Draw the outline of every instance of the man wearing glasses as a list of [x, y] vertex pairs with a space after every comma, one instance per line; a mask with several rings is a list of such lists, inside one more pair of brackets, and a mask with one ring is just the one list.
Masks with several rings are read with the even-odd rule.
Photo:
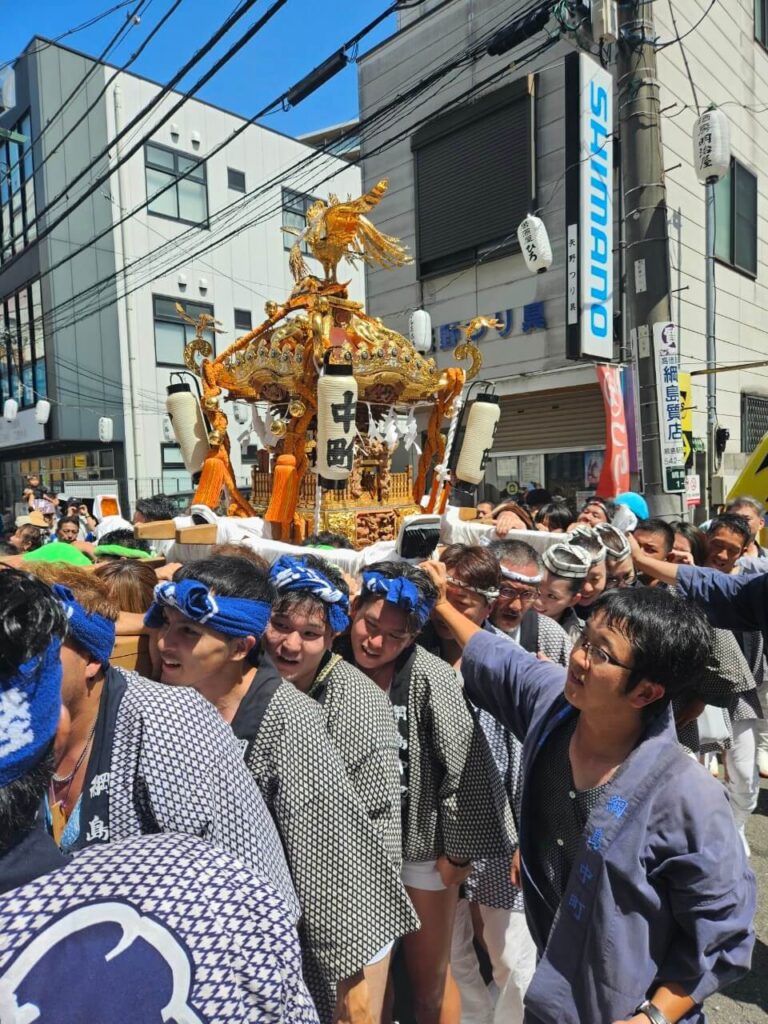
[[527, 919], [540, 959], [525, 999], [525, 1024], [579, 1024], [586, 1021], [610, 1024], [703, 1024], [702, 1001], [749, 970], [754, 939], [755, 884], [722, 787], [679, 748], [669, 701], [704, 671], [712, 634], [700, 611], [666, 591], [626, 589], [603, 595], [573, 649], [567, 669], [541, 660], [473, 625], [447, 602], [443, 585], [434, 611], [464, 647], [462, 669], [467, 697], [507, 726], [522, 741], [524, 786], [520, 830], [521, 870]]
[[499, 561], [501, 573], [498, 595], [491, 609], [490, 622], [494, 628], [518, 643], [526, 650], [534, 654], [542, 654], [547, 658], [562, 665], [567, 664], [571, 646], [567, 633], [552, 619], [538, 613], [533, 606], [538, 596], [543, 577], [543, 563], [536, 550], [523, 541], [505, 541], [492, 542], [488, 549]]

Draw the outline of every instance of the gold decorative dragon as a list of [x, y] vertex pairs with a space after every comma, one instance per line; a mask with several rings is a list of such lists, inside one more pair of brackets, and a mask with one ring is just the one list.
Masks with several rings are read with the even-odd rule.
[[398, 240], [379, 231], [364, 215], [378, 205], [388, 188], [388, 180], [382, 180], [363, 196], [342, 202], [333, 194], [329, 194], [329, 203], [318, 199], [307, 209], [305, 229], [299, 232], [297, 228], [283, 227], [284, 231], [298, 236], [290, 251], [289, 264], [294, 278], [298, 283], [309, 276], [309, 269], [303, 257], [302, 248], [305, 244], [312, 254], [323, 266], [326, 281], [336, 283], [337, 264], [344, 258], [351, 264], [358, 260], [390, 269], [412, 262], [406, 249]]

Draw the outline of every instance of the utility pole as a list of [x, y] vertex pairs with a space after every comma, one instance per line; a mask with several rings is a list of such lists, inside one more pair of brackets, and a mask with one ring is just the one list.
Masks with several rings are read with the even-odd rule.
[[652, 3], [640, 2], [618, 4], [618, 45], [617, 70], [618, 104], [616, 124], [621, 133], [621, 149], [626, 257], [626, 282], [628, 323], [637, 359], [642, 443], [643, 490], [654, 515], [679, 518], [683, 511], [683, 494], [665, 492], [665, 468], [662, 461], [656, 367], [653, 325], [671, 321], [670, 273], [668, 245], [666, 193], [663, 170], [660, 119], [660, 87], [657, 74]]

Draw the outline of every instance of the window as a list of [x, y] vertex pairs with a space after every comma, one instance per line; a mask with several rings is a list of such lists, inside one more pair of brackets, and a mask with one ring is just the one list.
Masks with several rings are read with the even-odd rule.
[[153, 295], [153, 307], [156, 359], [157, 365], [184, 366], [183, 358], [184, 348], [195, 335], [195, 328], [184, 320], [176, 309], [176, 301], [180, 303], [188, 316], [196, 320], [202, 312], [213, 315], [213, 306], [208, 304], [194, 303]]
[[234, 327], [236, 332], [249, 332], [252, 328], [252, 315], [250, 310], [234, 309]]
[[519, 250], [516, 231], [522, 219], [534, 208], [533, 97], [527, 76], [470, 105], [460, 107], [431, 120], [411, 137], [415, 163], [418, 276], [422, 278], [474, 264], [478, 258], [497, 258]]
[[228, 188], [233, 191], [244, 193], [246, 192], [246, 186], [245, 173], [241, 171], [230, 168], [227, 169], [228, 178]]
[[754, 277], [757, 275], [757, 177], [736, 160], [732, 159], [730, 172], [715, 185], [715, 255], [721, 261]]
[[755, 0], [754, 26], [754, 31], [755, 39], [760, 42], [763, 46], [768, 47], [768, 0]]
[[161, 464], [163, 492], [170, 495], [185, 491], [193, 490], [191, 474], [186, 470], [179, 445], [174, 444], [161, 444]]
[[[282, 226], [295, 229], [297, 233], [303, 231], [307, 224], [306, 216], [308, 208], [316, 201], [315, 197], [283, 188], [282, 193]], [[289, 250], [296, 241], [296, 234], [284, 232], [284, 249]], [[309, 254], [309, 249], [306, 243], [302, 243], [301, 250], [304, 255]]]
[[7, 398], [14, 397], [22, 409], [34, 407], [38, 399], [47, 397], [47, 383], [43, 334], [40, 284], [39, 280], [26, 285], [0, 302], [0, 408]]
[[196, 225], [207, 226], [208, 211], [207, 200], [206, 171], [204, 163], [199, 163], [196, 159], [153, 144], [147, 144], [145, 148], [145, 163], [147, 194], [150, 199], [148, 210], [151, 214]]
[[741, 452], [750, 453], [754, 451], [764, 435], [768, 430], [768, 397], [745, 394], [741, 395]]
[[31, 142], [32, 138], [31, 116], [28, 112], [11, 128], [6, 137], [0, 139], [0, 265], [15, 254], [23, 250], [36, 236], [36, 227], [33, 222], [36, 214]]

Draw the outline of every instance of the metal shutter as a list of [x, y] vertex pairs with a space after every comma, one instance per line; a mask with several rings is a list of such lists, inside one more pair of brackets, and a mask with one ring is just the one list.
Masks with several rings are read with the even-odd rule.
[[741, 435], [742, 439], [741, 450], [749, 453], [753, 452], [768, 429], [768, 397], [747, 394], [742, 394], [742, 414]]
[[533, 193], [532, 154], [532, 82], [527, 77], [493, 93], [478, 103], [452, 111], [432, 121], [413, 137], [412, 145], [415, 155], [417, 228], [417, 245], [420, 276], [442, 271], [460, 263], [474, 260], [478, 249], [510, 237], [509, 247], [517, 247], [516, 233], [519, 223], [529, 212]]
[[493, 452], [551, 451], [557, 449], [574, 450], [593, 447], [602, 447], [605, 443], [605, 423], [602, 397], [598, 384], [580, 386], [519, 395], [501, 397], [501, 415], [494, 442]]

